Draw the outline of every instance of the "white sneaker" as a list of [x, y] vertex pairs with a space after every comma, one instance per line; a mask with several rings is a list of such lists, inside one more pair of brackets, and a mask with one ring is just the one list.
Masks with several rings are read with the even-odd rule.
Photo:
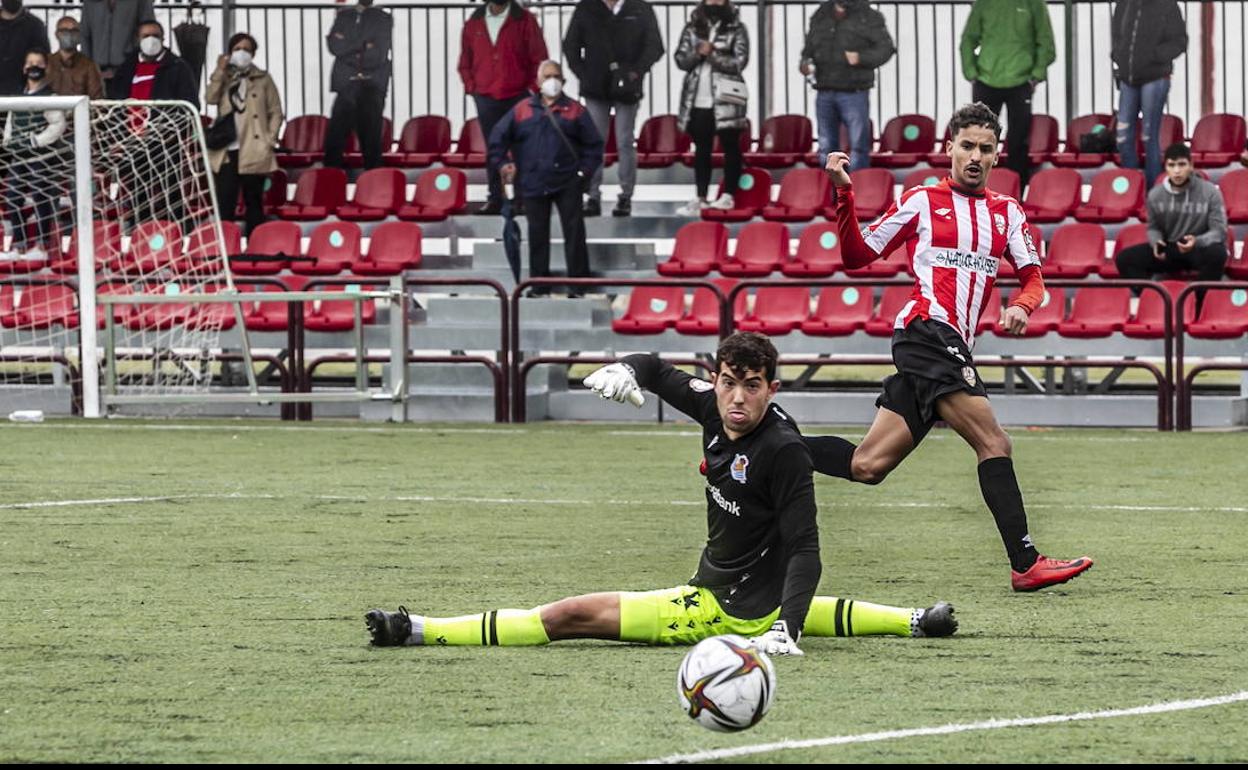
[[21, 254], [20, 259], [27, 261], [48, 261], [48, 253], [41, 248], [35, 247]]
[[701, 210], [707, 204], [700, 198], [696, 197], [684, 206], [679, 208], [676, 212], [678, 216], [699, 218]]
[[729, 210], [735, 208], [735, 201], [733, 195], [726, 193], [722, 193], [719, 198], [707, 205], [711, 208], [721, 210]]
[[19, 260], [21, 258], [18, 252], [12, 251], [0, 250], [0, 261], [6, 262]]

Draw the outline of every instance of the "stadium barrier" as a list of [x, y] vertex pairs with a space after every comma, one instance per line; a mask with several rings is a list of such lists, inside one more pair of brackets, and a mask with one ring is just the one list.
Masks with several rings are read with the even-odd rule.
[[1248, 291], [1248, 281], [1196, 282], [1188, 283], [1175, 300], [1178, 322], [1174, 334], [1176, 371], [1173, 380], [1176, 392], [1177, 412], [1174, 430], [1192, 431], [1193, 383], [1200, 374], [1210, 371], [1248, 371], [1248, 359], [1237, 362], [1204, 361], [1186, 370], [1186, 332], [1185, 309], [1188, 298], [1203, 290], [1228, 291]]

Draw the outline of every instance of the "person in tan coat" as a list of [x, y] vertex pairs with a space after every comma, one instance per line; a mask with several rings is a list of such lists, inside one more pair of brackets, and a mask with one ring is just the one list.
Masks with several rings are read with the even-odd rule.
[[280, 95], [270, 75], [253, 64], [258, 45], [248, 33], [237, 33], [229, 40], [228, 53], [221, 56], [208, 84], [206, 95], [208, 103], [216, 105], [218, 116], [235, 115], [237, 138], [225, 148], [209, 151], [209, 161], [215, 176], [221, 220], [233, 220], [240, 188], [244, 199], [247, 234], [264, 221], [262, 201], [266, 176], [277, 169], [275, 148], [283, 117]]
[[62, 96], [75, 96], [84, 95], [92, 99], [102, 99], [105, 94], [100, 70], [96, 63], [79, 51], [82, 38], [80, 23], [74, 17], [65, 16], [56, 23], [56, 36], [60, 49], [50, 58], [48, 66], [48, 79], [56, 94]]

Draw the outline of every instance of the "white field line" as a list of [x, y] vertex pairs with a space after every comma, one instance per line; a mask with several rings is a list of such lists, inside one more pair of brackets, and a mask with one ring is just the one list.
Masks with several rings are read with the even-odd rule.
[[648, 764], [669, 764], [714, 761], [788, 750], [877, 742], [909, 738], [1021, 727], [1026, 727], [1166, 713], [1206, 708], [1248, 701], [1248, 690], [1228, 695], [1208, 698], [1164, 702], [1130, 708], [1013, 719], [994, 719], [977, 722], [955, 724], [800, 740], [790, 740], [674, 755], [637, 762]]

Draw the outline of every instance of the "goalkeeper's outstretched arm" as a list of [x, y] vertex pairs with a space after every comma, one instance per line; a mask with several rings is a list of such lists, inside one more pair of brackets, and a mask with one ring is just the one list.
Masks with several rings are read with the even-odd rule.
[[620, 362], [603, 367], [585, 378], [584, 384], [604, 398], [622, 402], [628, 401], [639, 407], [644, 404], [643, 388], [659, 396], [663, 401], [702, 424], [716, 413], [713, 385], [708, 381], [693, 377], [677, 369], [656, 356], [649, 354], [635, 354], [624, 357]]

